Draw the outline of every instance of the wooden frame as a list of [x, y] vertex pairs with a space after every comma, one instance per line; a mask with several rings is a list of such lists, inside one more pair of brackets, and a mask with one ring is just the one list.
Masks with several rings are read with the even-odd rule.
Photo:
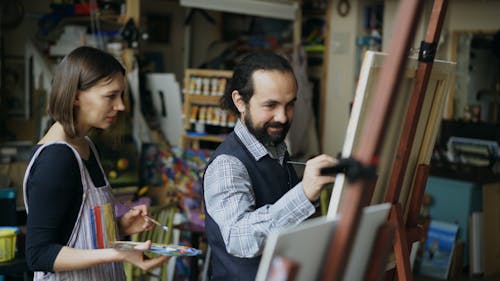
[[[405, 206], [414, 181], [417, 164], [429, 163], [438, 128], [444, 107], [449, 86], [454, 73], [454, 62], [436, 61], [429, 79], [429, 83], [423, 105], [418, 127], [415, 136], [404, 181], [401, 190], [400, 203]], [[388, 176], [396, 155], [395, 150], [400, 138], [403, 122], [408, 105], [418, 63], [417, 59], [412, 56], [408, 61], [401, 86], [393, 106], [391, 115], [386, 126], [386, 137], [381, 148], [380, 159], [377, 172], [377, 181], [371, 203], [375, 204], [383, 201], [389, 180]], [[374, 84], [377, 80], [384, 60], [387, 55], [383, 53], [368, 51], [365, 55], [359, 78], [354, 102], [342, 152], [342, 158], [349, 158], [358, 145], [362, 127], [365, 123], [367, 107], [373, 97]], [[338, 174], [331, 196], [327, 217], [331, 218], [338, 213], [341, 203], [344, 190], [347, 185], [347, 181], [343, 174]]]

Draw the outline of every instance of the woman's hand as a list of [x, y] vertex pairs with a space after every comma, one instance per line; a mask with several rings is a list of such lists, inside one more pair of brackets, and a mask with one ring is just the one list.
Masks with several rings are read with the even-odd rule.
[[[148, 270], [153, 268], [167, 261], [171, 257], [167, 256], [161, 256], [153, 258], [149, 258], [145, 257], [143, 251], [126, 251], [116, 250], [119, 251], [123, 261], [131, 263], [143, 270]], [[135, 249], [140, 250], [145, 250], [150, 249], [152, 242], [149, 240], [136, 246]]]
[[151, 230], [155, 225], [145, 217], [148, 213], [147, 205], [138, 205], [131, 209], [121, 217], [120, 217], [118, 222], [120, 234], [124, 236], [142, 232], [147, 230]]
[[119, 250], [114, 248], [96, 249], [77, 249], [64, 246], [55, 259], [53, 268], [54, 272], [63, 271], [79, 270], [92, 267], [100, 264], [104, 264], [112, 262], [129, 262], [142, 269], [148, 270], [161, 264], [170, 258], [167, 256], [161, 256], [151, 259], [144, 256], [144, 250], [150, 249], [152, 242], [149, 240], [136, 246], [136, 250]]

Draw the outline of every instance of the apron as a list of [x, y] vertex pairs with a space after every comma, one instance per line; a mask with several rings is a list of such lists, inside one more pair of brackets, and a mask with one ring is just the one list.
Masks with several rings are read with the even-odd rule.
[[[76, 222], [69, 240], [66, 246], [78, 249], [100, 249], [109, 247], [109, 242], [118, 240], [117, 226], [114, 214], [114, 202], [110, 184], [104, 172], [94, 145], [90, 139], [86, 137], [92, 152], [95, 156], [105, 179], [105, 186], [99, 188], [95, 187], [89, 173], [76, 149], [67, 143], [62, 141], [58, 141], [44, 144], [36, 151], [29, 164], [25, 174], [23, 186], [24, 190], [24, 201], [27, 214], [29, 212], [26, 194], [27, 189], [26, 185], [28, 176], [32, 166], [36, 159], [44, 148], [53, 144], [64, 144], [70, 147], [74, 153], [79, 163], [83, 192], [82, 204]], [[119, 262], [102, 264], [85, 269], [59, 272], [34, 272], [34, 280], [62, 280], [66, 281], [87, 280], [126, 280], [123, 267], [123, 263]]]

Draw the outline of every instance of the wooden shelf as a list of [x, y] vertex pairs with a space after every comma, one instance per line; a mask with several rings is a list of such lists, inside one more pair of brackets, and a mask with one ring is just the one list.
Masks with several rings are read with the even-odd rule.
[[[184, 126], [186, 131], [192, 130], [191, 128], [192, 124], [199, 125], [210, 125], [211, 129], [216, 128], [210, 133], [218, 133], [217, 127], [221, 127], [221, 133], [225, 132], [227, 122], [230, 124], [235, 121], [232, 114], [224, 110], [218, 109], [221, 96], [225, 90], [225, 88], [232, 76], [233, 72], [228, 70], [196, 69], [185, 69], [183, 92], [184, 94]], [[213, 134], [190, 135], [186, 133], [181, 138], [181, 145], [186, 148], [189, 147], [196, 149], [200, 149], [200, 142], [209, 142], [220, 143], [225, 139], [221, 135]], [[217, 80], [222, 83], [218, 85]], [[203, 130], [203, 128], [198, 128], [198, 130]]]
[[189, 94], [185, 94], [185, 102], [188, 102], [192, 104], [197, 104], [212, 105], [216, 106], [219, 105], [220, 97], [221, 96], [209, 96], [203, 95]]
[[193, 105], [198, 105], [219, 106], [220, 96], [210, 96], [194, 94], [185, 94], [184, 105], [184, 116], [185, 114], [184, 122], [184, 126], [186, 130], [189, 130], [191, 126], [191, 113]]
[[221, 135], [207, 135], [195, 136], [185, 134], [181, 136], [181, 143], [183, 147], [190, 147], [194, 149], [199, 149], [200, 147], [200, 142], [202, 141], [219, 143], [223, 141], [224, 141], [225, 136]]

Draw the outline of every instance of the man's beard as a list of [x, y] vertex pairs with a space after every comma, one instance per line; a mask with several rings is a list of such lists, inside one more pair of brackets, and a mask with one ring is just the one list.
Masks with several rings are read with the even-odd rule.
[[[255, 136], [257, 140], [258, 140], [265, 145], [275, 146], [284, 141], [285, 138], [290, 127], [290, 123], [288, 122], [283, 124], [278, 122], [266, 122], [263, 127], [257, 127], [253, 125], [250, 114], [246, 114], [244, 118], [245, 125], [249, 131], [251, 133]], [[272, 128], [283, 128], [282, 130], [271, 134], [268, 133], [267, 129], [271, 127]]]

